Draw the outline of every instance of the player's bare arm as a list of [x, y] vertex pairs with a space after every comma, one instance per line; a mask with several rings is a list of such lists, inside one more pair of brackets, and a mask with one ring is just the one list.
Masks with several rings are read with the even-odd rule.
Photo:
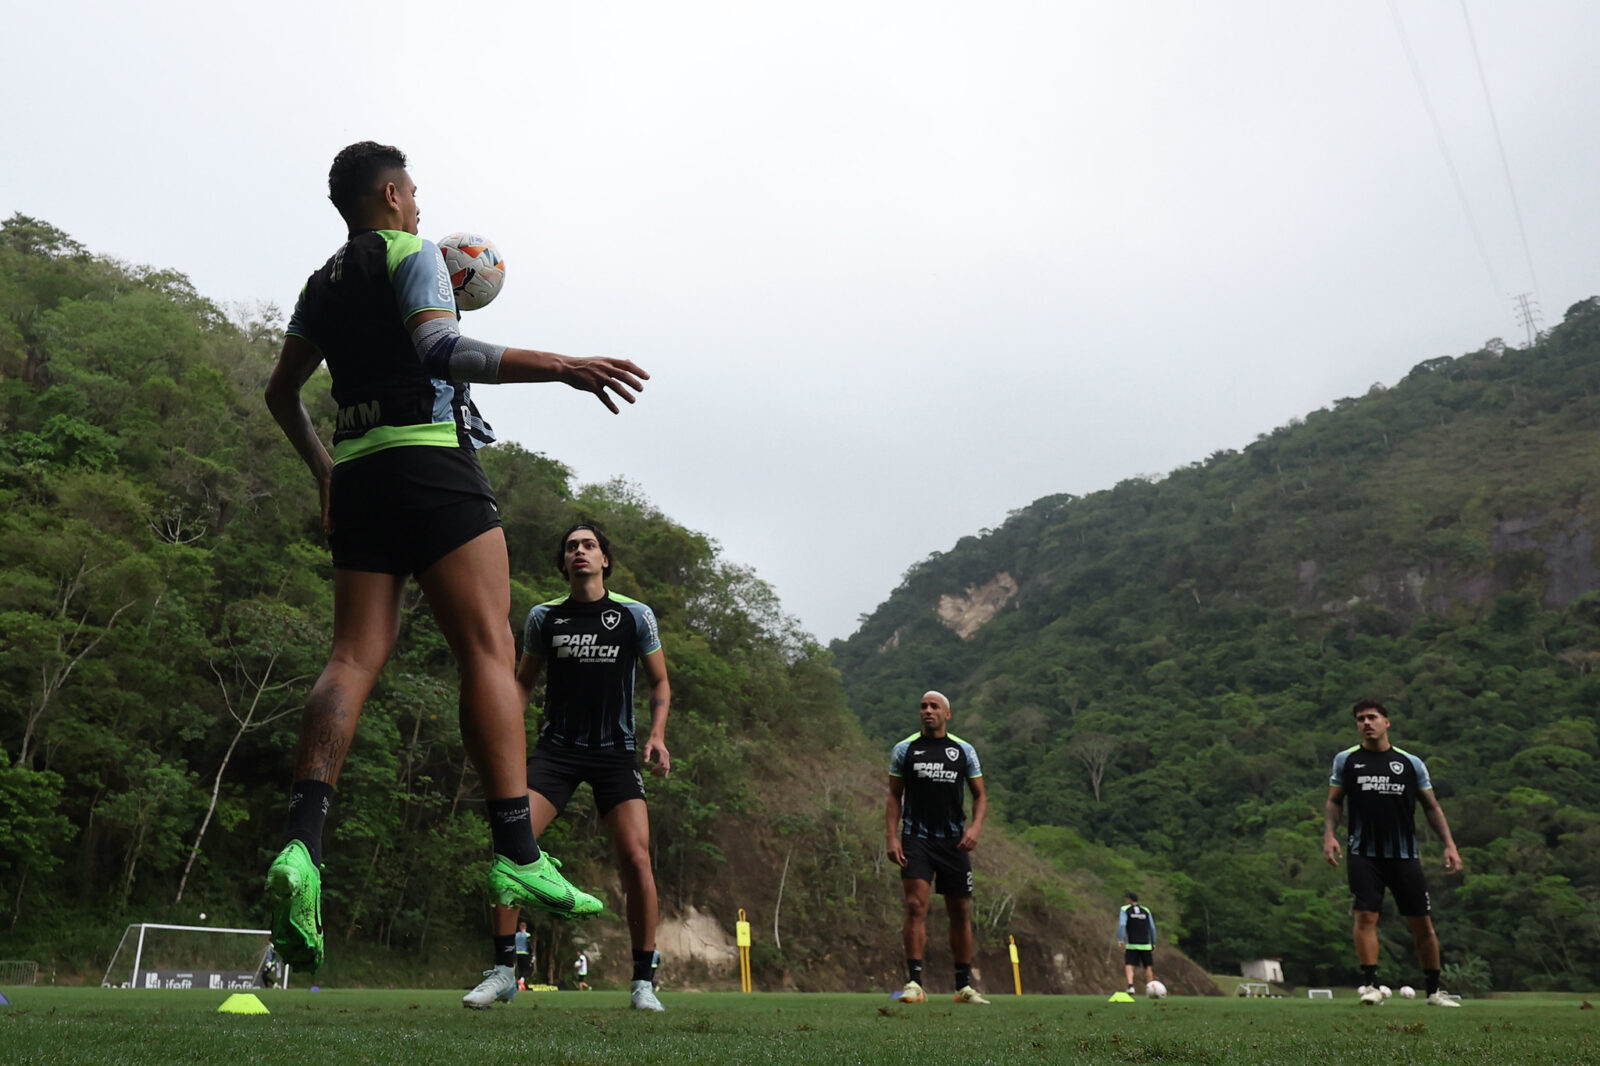
[[301, 398], [301, 390], [323, 360], [322, 354], [311, 342], [291, 334], [285, 341], [265, 391], [266, 403], [278, 424], [311, 471], [318, 484], [322, 528], [326, 531], [331, 528], [330, 504], [333, 462], [313, 424]]
[[1325, 832], [1323, 846], [1323, 853], [1330, 865], [1337, 866], [1342, 856], [1342, 849], [1337, 836], [1337, 829], [1343, 808], [1344, 790], [1339, 786], [1330, 786], [1329, 792], [1325, 805]]
[[1432, 789], [1425, 789], [1418, 794], [1429, 825], [1444, 844], [1443, 860], [1446, 873], [1458, 873], [1463, 867], [1463, 862], [1455, 844], [1444, 813]]
[[886, 804], [886, 848], [888, 857], [902, 868], [907, 864], [900, 838], [901, 803], [904, 785], [903, 779], [891, 776], [889, 780], [888, 798]]
[[971, 821], [965, 830], [957, 846], [960, 851], [970, 851], [975, 849], [987, 811], [986, 788], [982, 777], [967, 779], [968, 788], [973, 800], [973, 813]]
[[[574, 357], [530, 349], [506, 348], [500, 356], [494, 383], [526, 383], [563, 382], [576, 389], [592, 393], [615, 414], [620, 411], [610, 394], [614, 393], [630, 404], [636, 402], [635, 393], [643, 390], [643, 382], [651, 375], [629, 360], [601, 357]], [[414, 334], [427, 323], [443, 319], [455, 320], [455, 315], [449, 311], [433, 309], [419, 312], [407, 320], [406, 327]]]
[[643, 662], [646, 675], [651, 685], [651, 724], [650, 733], [643, 750], [643, 760], [655, 776], [668, 777], [671, 767], [671, 757], [665, 742], [665, 730], [670, 707], [671, 693], [663, 651], [658, 649], [644, 657]]
[[515, 678], [521, 692], [521, 705], [525, 711], [531, 700], [534, 687], [543, 668], [543, 657], [538, 655], [525, 652], [521, 657], [518, 663]]

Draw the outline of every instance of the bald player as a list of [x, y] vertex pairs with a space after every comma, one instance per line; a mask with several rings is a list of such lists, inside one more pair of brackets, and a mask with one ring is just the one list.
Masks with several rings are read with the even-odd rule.
[[[972, 745], [947, 731], [952, 712], [949, 700], [940, 692], [928, 691], [919, 702], [920, 730], [896, 745], [891, 756], [886, 817], [886, 853], [901, 867], [905, 914], [902, 934], [909, 976], [900, 1000], [907, 1003], [923, 1002], [922, 963], [931, 890], [936, 889], [945, 898], [955, 970], [955, 1003], [984, 1004], [989, 1003], [971, 984], [973, 937], [970, 914], [973, 883], [970, 853], [976, 847], [988, 806], [979, 758]], [[970, 826], [965, 823], [963, 791], [972, 792], [973, 814]]]

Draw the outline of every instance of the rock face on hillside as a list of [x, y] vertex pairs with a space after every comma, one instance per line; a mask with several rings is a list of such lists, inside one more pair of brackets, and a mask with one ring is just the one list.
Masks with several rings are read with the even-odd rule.
[[968, 586], [962, 595], [945, 594], [940, 596], [936, 610], [942, 622], [965, 641], [995, 617], [998, 612], [1015, 599], [1019, 590], [1017, 582], [1009, 573], [1001, 572], [980, 587]]
[[[1407, 626], [1427, 614], [1444, 615], [1460, 607], [1481, 608], [1501, 593], [1533, 588], [1543, 605], [1561, 609], [1600, 587], [1600, 556], [1596, 552], [1600, 519], [1600, 503], [1591, 492], [1576, 513], [1564, 515], [1527, 515], [1495, 520], [1487, 531], [1488, 559], [1469, 569], [1444, 558], [1432, 558], [1416, 565], [1362, 575], [1353, 589], [1327, 590], [1320, 579], [1324, 568], [1316, 559], [1300, 560], [1295, 566], [1295, 609], [1337, 615], [1366, 604], [1381, 606]], [[1339, 592], [1338, 598], [1322, 599], [1329, 590]]]

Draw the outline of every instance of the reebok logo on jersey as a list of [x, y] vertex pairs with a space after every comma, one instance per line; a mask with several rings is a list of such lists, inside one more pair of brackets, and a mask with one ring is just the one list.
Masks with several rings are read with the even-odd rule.
[[601, 662], [615, 662], [620, 659], [621, 645], [599, 645], [597, 634], [564, 634], [552, 636], [551, 645], [555, 659], [577, 659]]

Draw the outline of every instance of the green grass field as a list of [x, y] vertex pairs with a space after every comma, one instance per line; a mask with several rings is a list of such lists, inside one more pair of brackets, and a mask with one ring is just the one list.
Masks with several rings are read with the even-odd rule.
[[510, 1005], [483, 1012], [464, 1010], [455, 991], [261, 991], [268, 1017], [217, 1014], [225, 992], [133, 991], [92, 988], [5, 989], [12, 1003], [0, 1008], [0, 1064], [70, 1065], [172, 1063], [428, 1066], [439, 1063], [635, 1066], [648, 1064], [784, 1062], [823, 1066], [955, 1063], [1236, 1063], [1332, 1066], [1339, 1064], [1600, 1064], [1600, 1010], [1580, 1010], [1582, 996], [1535, 996], [1468, 1002], [1458, 1011], [1393, 1000], [1378, 1008], [1359, 1008], [1351, 995], [1330, 1001], [1181, 998], [1112, 1006], [1101, 997], [996, 997], [992, 1007], [956, 1006], [941, 996], [919, 1006], [899, 1006], [881, 995], [663, 993], [668, 1013], [648, 1016], [625, 1009], [626, 993], [610, 991], [522, 994]]

